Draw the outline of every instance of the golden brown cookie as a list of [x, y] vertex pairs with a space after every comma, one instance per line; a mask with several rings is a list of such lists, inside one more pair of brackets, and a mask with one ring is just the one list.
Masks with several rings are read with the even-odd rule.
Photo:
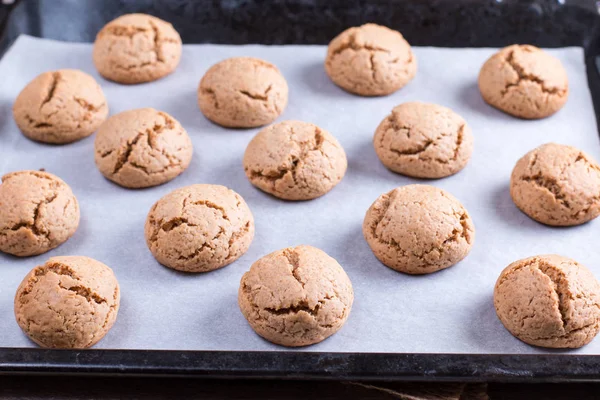
[[220, 185], [197, 184], [178, 189], [166, 195], [153, 205], [148, 215], [145, 226], [146, 242], [156, 260], [167, 267], [186, 272], [207, 272], [223, 267], [235, 261], [247, 251], [254, 236], [254, 220], [251, 212], [243, 198], [232, 190]]
[[69, 186], [62, 180], [56, 176], [46, 172], [26, 170], [10, 173], [3, 176], [0, 186], [0, 251], [17, 256], [28, 256], [39, 255], [57, 247], [69, 239], [75, 232], [79, 224], [80, 212], [78, 203]]
[[527, 119], [536, 119], [548, 117], [563, 107], [567, 100], [569, 91], [567, 73], [559, 60], [540, 49], [529, 45], [513, 45], [502, 49], [485, 62], [480, 71], [479, 78], [479, 89], [484, 100], [492, 106], [514, 116]]
[[285, 121], [262, 129], [250, 142], [245, 151], [243, 162], [246, 175], [251, 183], [262, 190], [277, 197], [288, 200], [309, 200], [323, 195], [328, 192], [342, 180], [347, 168], [347, 161], [345, 153], [338, 141], [328, 132], [313, 124], [299, 121]]
[[519, 160], [513, 170], [510, 181], [510, 194], [518, 208], [533, 219], [544, 224], [555, 226], [569, 226], [582, 224], [595, 218], [600, 214], [600, 167], [595, 160], [585, 153], [574, 147], [552, 143], [548, 143], [529, 152]]
[[87, 257], [77, 256], [51, 257], [46, 263], [31, 270], [21, 283], [15, 295], [14, 310], [17, 323], [29, 338], [42, 347], [53, 348], [87, 348], [95, 344], [104, 337], [114, 324], [119, 309], [120, 299], [119, 285], [113, 271], [103, 263]]
[[471, 156], [473, 148], [473, 136], [470, 128], [463, 118], [448, 108], [433, 104], [417, 102], [408, 102], [395, 107], [392, 111], [380, 124], [375, 133], [373, 141], [376, 153], [383, 164], [390, 170], [408, 176], [420, 178], [442, 178], [456, 173], [465, 167]]
[[371, 206], [367, 212], [363, 224], [363, 234], [375, 256], [385, 265], [398, 271], [410, 274], [422, 274], [431, 273], [452, 266], [464, 258], [471, 250], [475, 235], [474, 225], [467, 211], [457, 199], [444, 190], [427, 185], [407, 185], [393, 190], [380, 196]]
[[62, 144], [74, 142], [92, 134], [108, 116], [108, 108], [105, 97], [101, 88], [92, 76], [78, 70], [65, 69], [42, 73], [26, 85], [17, 97], [13, 106], [13, 114], [16, 124], [25, 136], [36, 141], [55, 144]]
[[273, 122], [284, 110], [288, 101], [288, 87], [285, 79], [277, 67], [272, 64], [260, 59], [248, 57], [237, 57], [224, 60], [212, 66], [201, 79], [198, 89], [198, 104], [201, 111], [209, 120], [224, 127], [237, 128], [249, 128], [262, 126]]
[[115, 19], [104, 26], [97, 35], [93, 49], [93, 61], [98, 71], [104, 78], [124, 84], [133, 84], [154, 81], [174, 72], [180, 60], [182, 51], [182, 44], [180, 36], [171, 24], [160, 19], [146, 14], [126, 14]]
[[416, 75], [417, 63], [410, 46], [399, 32], [386, 27], [370, 23], [357, 27], [350, 28], [344, 31], [332, 40], [329, 45], [325, 65], [326, 72], [335, 84], [349, 92], [363, 96], [379, 96], [391, 94], [406, 85]]
[[238, 301], [242, 313], [256, 333], [275, 344], [293, 347], [310, 345], [320, 342], [337, 332], [343, 325], [349, 316], [354, 296], [350, 280], [338, 262], [320, 249], [304, 245], [280, 250], [267, 255], [256, 261], [242, 277], [238, 294]]
[[517, 338], [531, 345], [553, 348], [579, 348], [590, 342], [600, 330], [600, 284], [587, 268], [571, 259], [556, 255], [540, 255], [516, 261], [503, 270], [497, 281], [494, 292], [494, 303], [498, 317], [507, 330]]
[[193, 152], [193, 146], [191, 140], [185, 130], [178, 121], [168, 114], [151, 108], [144, 108], [122, 112], [111, 117], [99, 128], [95, 141], [95, 162], [101, 173], [108, 179], [122, 186], [130, 188], [141, 188], [159, 185], [169, 181], [181, 174], [190, 164]]

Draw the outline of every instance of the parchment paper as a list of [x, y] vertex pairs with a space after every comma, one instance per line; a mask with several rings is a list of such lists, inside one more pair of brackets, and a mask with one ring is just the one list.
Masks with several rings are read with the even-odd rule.
[[[21, 37], [0, 62], [0, 172], [43, 168], [65, 179], [80, 201], [82, 218], [77, 234], [62, 246], [42, 256], [20, 259], [0, 254], [0, 347], [33, 346], [16, 324], [13, 314], [13, 299], [17, 286], [29, 270], [54, 255], [86, 255], [112, 266], [121, 284], [122, 302], [116, 325], [96, 347], [126, 349], [249, 350], [282, 350], [255, 335], [241, 314], [236, 301], [240, 276], [261, 256], [289, 245], [308, 244], [321, 248], [341, 263], [354, 283], [355, 301], [349, 320], [340, 332], [318, 345], [294, 351], [371, 352], [544, 353], [513, 338], [498, 321], [492, 303], [493, 286], [501, 270], [511, 262], [534, 254], [555, 253], [569, 256], [589, 267], [600, 279], [600, 253], [597, 247], [600, 220], [568, 229], [548, 228], [529, 219], [513, 205], [508, 190], [509, 176], [516, 161], [535, 146], [552, 141], [577, 146], [600, 160], [600, 146], [581, 48], [547, 50], [562, 60], [570, 79], [570, 97], [564, 109], [549, 119], [528, 122], [507, 116], [483, 103], [476, 85], [478, 70], [495, 49], [414, 48], [419, 64], [417, 76], [407, 87], [386, 98], [364, 98], [347, 94], [330, 82], [323, 69], [325, 46], [259, 46], [185, 45], [181, 63], [174, 74], [151, 84], [128, 86], [107, 82], [98, 75], [91, 61], [92, 46]], [[467, 119], [475, 135], [475, 149], [466, 169], [453, 177], [426, 182], [447, 190], [459, 198], [470, 212], [476, 227], [476, 242], [468, 258], [451, 268], [428, 276], [408, 276], [389, 269], [376, 260], [362, 236], [361, 227], [365, 211], [380, 194], [398, 186], [419, 181], [389, 172], [378, 160], [371, 142], [376, 127], [396, 104], [413, 100], [432, 102], [450, 107]], [[12, 118], [11, 106], [19, 91], [40, 72], [62, 68], [79, 68], [91, 74], [102, 84], [112, 114], [133, 108], [152, 107], [168, 112], [180, 121], [193, 139], [195, 151], [191, 166], [183, 175], [165, 185], [145, 190], [125, 190], [104, 179], [94, 165], [93, 136], [68, 146], [51, 146], [32, 142], [20, 134]], [[284, 202], [258, 191], [247, 180], [240, 162], [246, 145], [258, 130], [226, 130], [207, 121], [197, 107], [196, 89], [201, 76], [211, 65], [227, 57], [244, 55], [263, 58], [278, 65], [290, 85], [290, 103], [279, 120], [296, 119], [315, 123], [337, 137], [347, 152], [349, 167], [346, 176], [334, 190], [322, 198], [306, 202]], [[245, 198], [256, 219], [256, 235], [249, 251], [234, 264], [214, 272], [196, 275], [181, 274], [157, 264], [144, 243], [143, 225], [150, 206], [173, 189], [195, 183], [218, 183], [232, 188]], [[577, 353], [600, 354], [600, 337]]]

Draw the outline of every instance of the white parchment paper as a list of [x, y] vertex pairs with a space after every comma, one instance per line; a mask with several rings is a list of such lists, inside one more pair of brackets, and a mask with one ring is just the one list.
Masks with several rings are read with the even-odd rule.
[[[600, 277], [600, 253], [597, 248], [600, 220], [572, 228], [550, 228], [532, 221], [513, 205], [508, 190], [509, 176], [516, 161], [530, 149], [550, 141], [578, 146], [600, 160], [600, 143], [584, 66], [582, 48], [547, 50], [562, 60], [570, 79], [570, 98], [563, 110], [551, 118], [534, 122], [512, 118], [484, 104], [476, 86], [478, 70], [495, 49], [414, 48], [419, 64], [416, 80], [395, 94], [381, 98], [363, 98], [347, 94], [330, 82], [323, 69], [325, 46], [259, 46], [185, 45], [181, 63], [174, 74], [151, 84], [125, 86], [106, 81], [98, 75], [92, 63], [90, 44], [69, 44], [21, 36], [0, 62], [0, 174], [16, 170], [45, 168], [69, 183], [80, 202], [82, 218], [78, 231], [66, 244], [42, 256], [20, 259], [0, 254], [0, 347], [33, 347], [16, 323], [13, 314], [13, 295], [27, 271], [54, 255], [84, 255], [100, 260], [114, 269], [122, 288], [121, 308], [115, 326], [96, 347], [124, 349], [247, 350], [282, 350], [255, 335], [241, 314], [237, 304], [237, 291], [241, 275], [261, 256], [289, 245], [308, 244], [321, 248], [341, 263], [354, 283], [355, 301], [349, 320], [340, 332], [318, 345], [294, 351], [369, 352], [537, 353], [545, 351], [525, 345], [510, 335], [497, 320], [492, 302], [493, 287], [501, 270], [512, 261], [536, 254], [557, 253], [577, 259]], [[362, 236], [361, 226], [366, 209], [383, 191], [418, 181], [389, 172], [378, 160], [371, 142], [376, 127], [396, 104], [414, 100], [432, 102], [451, 107], [470, 123], [475, 137], [474, 153], [465, 170], [450, 178], [426, 182], [447, 190], [461, 200], [471, 214], [477, 230], [474, 248], [465, 261], [439, 273], [417, 277], [398, 273], [378, 263]], [[20, 134], [12, 118], [11, 106], [19, 91], [40, 72], [62, 68], [78, 68], [91, 74], [102, 84], [112, 114], [133, 108], [153, 107], [170, 113], [181, 122], [191, 136], [195, 150], [192, 164], [182, 176], [160, 187], [143, 190], [127, 190], [106, 181], [94, 166], [93, 137], [65, 146], [51, 146], [32, 142]], [[290, 103], [278, 121], [290, 118], [312, 122], [336, 135], [350, 159], [348, 171], [342, 182], [326, 196], [309, 202], [284, 202], [258, 191], [246, 180], [241, 162], [246, 145], [258, 130], [227, 130], [211, 124], [198, 110], [196, 92], [199, 79], [212, 64], [231, 56], [252, 56], [266, 59], [279, 67], [290, 85]], [[223, 184], [243, 195], [256, 219], [256, 236], [248, 252], [234, 264], [214, 272], [196, 275], [177, 273], [156, 263], [145, 245], [143, 228], [147, 212], [154, 202], [175, 188], [195, 183]], [[600, 354], [600, 338], [576, 353]]]

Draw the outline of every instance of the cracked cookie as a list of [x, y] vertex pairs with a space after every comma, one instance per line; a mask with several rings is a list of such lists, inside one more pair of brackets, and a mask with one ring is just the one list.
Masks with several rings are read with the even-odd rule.
[[148, 247], [158, 262], [170, 268], [186, 272], [207, 272], [223, 267], [235, 261], [247, 251], [254, 236], [254, 220], [251, 212], [243, 198], [232, 190], [220, 185], [198, 184], [178, 189], [168, 194], [155, 203], [148, 214], [145, 226], [145, 236]]
[[31, 270], [19, 286], [14, 299], [14, 310], [17, 323], [29, 338], [40, 346], [50, 348], [89, 348], [102, 339], [111, 328], [116, 320], [120, 301], [120, 292], [117, 280], [112, 270], [104, 264], [91, 258], [80, 256], [51, 257], [46, 263]]
[[567, 74], [560, 60], [533, 46], [527, 45], [512, 45], [501, 50], [485, 62], [481, 69], [478, 81], [481, 94], [484, 100], [492, 106], [514, 116], [526, 119], [536, 119], [548, 117], [562, 108], [567, 100], [569, 91]]
[[529, 152], [517, 162], [512, 172], [510, 182], [510, 194], [517, 207], [531, 218], [541, 223], [553, 226], [570, 226], [582, 224], [596, 218], [600, 213], [600, 167], [595, 160], [585, 153], [574, 147], [552, 143], [547, 143]]
[[249, 271], [244, 274], [241, 280], [238, 295], [238, 300], [241, 311], [254, 331], [262, 337], [276, 344], [292, 347], [311, 345], [320, 342], [337, 332], [343, 325], [349, 316], [354, 297], [352, 285], [346, 273], [337, 261], [321, 250], [310, 246], [303, 245], [283, 249], [267, 255], [253, 263]]
[[433, 104], [417, 102], [408, 102], [395, 107], [392, 111], [380, 124], [375, 133], [373, 141], [376, 153], [383, 164], [390, 170], [408, 176], [420, 178], [442, 178], [456, 173], [465, 167], [471, 156], [473, 148], [473, 136], [470, 128], [464, 119], [448, 108]]
[[410, 274], [427, 274], [452, 266], [467, 256], [473, 245], [475, 234], [474, 226], [468, 212], [456, 198], [444, 190], [428, 185], [407, 185], [393, 190], [380, 196], [367, 211], [363, 224], [363, 234], [375, 256], [385, 265], [395, 270]]
[[39, 255], [57, 247], [69, 239], [75, 232], [79, 224], [80, 216], [79, 206], [76, 198], [67, 184], [56, 176], [46, 172], [24, 170], [3, 175], [0, 187], [0, 251], [20, 257]]
[[210, 121], [222, 126], [232, 128], [250, 128], [262, 126], [273, 122], [284, 110], [288, 101], [288, 86], [285, 79], [277, 67], [272, 64], [260, 59], [248, 57], [237, 57], [224, 60], [212, 66], [201, 79], [198, 89], [198, 104], [201, 111]]
[[494, 304], [499, 319], [509, 332], [522, 341], [531, 345], [553, 348], [579, 348], [590, 342], [600, 330], [600, 284], [587, 268], [571, 259], [557, 255], [540, 255], [516, 261], [503, 270], [498, 279], [494, 291]]
[[108, 116], [108, 107], [102, 89], [92, 76], [78, 70], [64, 69], [40, 74], [28, 84], [17, 97], [13, 106], [13, 116], [18, 127], [25, 136], [36, 141], [54, 144], [64, 144], [73, 142], [91, 135]]
[[347, 29], [332, 40], [329, 44], [325, 64], [325, 70], [333, 82], [346, 91], [363, 96], [381, 96], [390, 94], [400, 89], [413, 79], [416, 73], [417, 63], [410, 46], [399, 32], [386, 27], [370, 23], [361, 26]]
[[93, 48], [93, 61], [99, 73], [105, 78], [122, 84], [132, 84], [155, 81], [173, 72], [179, 63], [182, 51], [182, 44], [180, 36], [170, 23], [146, 14], [127, 14], [114, 19], [103, 27], [97, 35]]
[[246, 149], [243, 160], [244, 169], [247, 177], [252, 184], [262, 190], [282, 199], [291, 200], [309, 200], [324, 195], [340, 182], [347, 170], [347, 161], [345, 153], [338, 141], [329, 133], [310, 123], [298, 121], [284, 121], [261, 130], [251, 141]]
[[160, 185], [173, 179], [182, 173], [190, 164], [193, 152], [193, 146], [190, 138], [178, 121], [168, 114], [151, 108], [145, 108], [122, 112], [113, 116], [100, 126], [95, 141], [95, 162], [101, 173], [108, 179], [122, 186], [129, 188], [142, 188]]

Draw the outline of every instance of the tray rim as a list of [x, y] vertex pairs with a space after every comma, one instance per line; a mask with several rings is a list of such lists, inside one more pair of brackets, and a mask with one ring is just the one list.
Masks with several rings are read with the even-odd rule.
[[[600, 355], [581, 355], [564, 352], [553, 352], [534, 354], [415, 353], [363, 353], [295, 351], [291, 349], [277, 351], [134, 350], [128, 349], [88, 349], [84, 350], [0, 347], [0, 375], [40, 375], [61, 374], [81, 376], [181, 376], [199, 378], [273, 379], [354, 381], [359, 380], [494, 382], [585, 382], [600, 381]], [[589, 84], [600, 129], [600, 16], [598, 16], [589, 42], [583, 44]], [[581, 7], [593, 2], [587, 0], [561, 0], [561, 6]], [[10, 10], [21, 1], [8, 6], [0, 4], [0, 10], [9, 17]], [[0, 17], [0, 40], [3, 34], [2, 21]], [[538, 0], [549, 5], [554, 0]]]

